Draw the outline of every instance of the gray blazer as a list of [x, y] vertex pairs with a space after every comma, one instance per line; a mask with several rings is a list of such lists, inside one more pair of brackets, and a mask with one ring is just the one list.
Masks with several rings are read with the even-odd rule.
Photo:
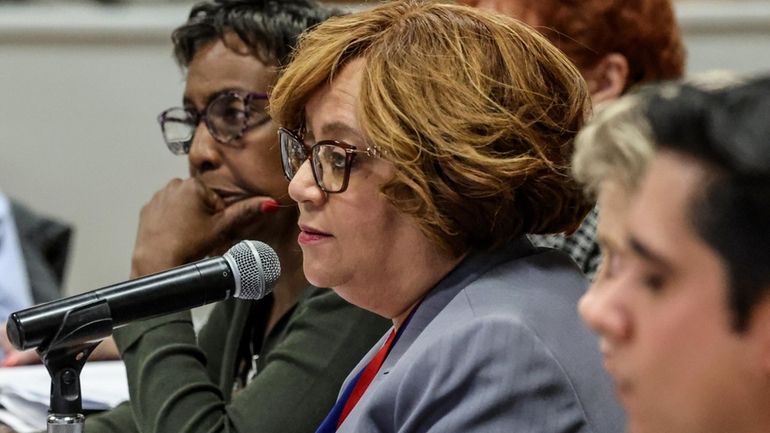
[[20, 204], [11, 200], [11, 210], [17, 230], [24, 260], [27, 269], [32, 297], [35, 304], [50, 301], [61, 297], [61, 290], [72, 230], [70, 226], [55, 220], [40, 215]]
[[[569, 432], [618, 433], [623, 431], [624, 415], [614, 397], [611, 383], [603, 368], [596, 340], [577, 317], [576, 304], [586, 287], [586, 281], [573, 262], [563, 253], [547, 249], [537, 249], [523, 238], [498, 251], [471, 255], [441, 281], [423, 300], [366, 392], [338, 430], [342, 433], [395, 432], [447, 432], [554, 433]], [[343, 387], [372, 358], [384, 341], [385, 336], [351, 373]]]

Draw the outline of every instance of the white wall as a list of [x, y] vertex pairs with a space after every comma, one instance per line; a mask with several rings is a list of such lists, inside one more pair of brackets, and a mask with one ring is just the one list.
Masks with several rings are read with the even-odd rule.
[[138, 212], [142, 205], [173, 176], [183, 176], [186, 172], [186, 160], [168, 153], [161, 139], [155, 117], [162, 109], [181, 102], [183, 76], [172, 60], [169, 36], [172, 29], [186, 18], [187, 7], [141, 8], [100, 8], [45, 5], [40, 7], [3, 7], [0, 13], [0, 187], [8, 195], [27, 203], [32, 207], [75, 224], [76, 230], [66, 286], [69, 292], [80, 292], [127, 278]]
[[[127, 275], [139, 207], [172, 176], [183, 176], [187, 170], [184, 158], [175, 157], [165, 150], [154, 118], [159, 111], [181, 101], [182, 75], [171, 59], [170, 31], [185, 20], [188, 5], [114, 7], [34, 5], [20, 6], [0, 5], [0, 187], [4, 192], [42, 211], [74, 223], [77, 228], [66, 286], [70, 293], [91, 289], [124, 279]], [[726, 3], [689, 1], [678, 6], [690, 59], [690, 72], [716, 68], [743, 71], [770, 71], [770, 0]]]
[[742, 72], [770, 72], [770, 0], [713, 1], [683, 1], [677, 4], [677, 12], [688, 52], [688, 69], [690, 73], [716, 69], [724, 69]]

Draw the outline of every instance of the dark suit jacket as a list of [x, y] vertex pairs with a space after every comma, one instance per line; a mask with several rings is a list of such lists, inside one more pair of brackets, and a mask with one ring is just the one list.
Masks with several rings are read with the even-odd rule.
[[17, 230], [24, 260], [27, 269], [33, 302], [38, 303], [46, 302], [61, 297], [61, 288], [68, 254], [72, 228], [64, 223], [42, 216], [15, 201], [11, 200], [11, 210]]

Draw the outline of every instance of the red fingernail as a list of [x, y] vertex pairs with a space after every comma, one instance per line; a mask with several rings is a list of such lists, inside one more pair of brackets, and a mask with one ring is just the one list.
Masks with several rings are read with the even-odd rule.
[[279, 208], [279, 205], [277, 201], [271, 199], [261, 203], [260, 207], [260, 211], [263, 213], [272, 213], [276, 212]]

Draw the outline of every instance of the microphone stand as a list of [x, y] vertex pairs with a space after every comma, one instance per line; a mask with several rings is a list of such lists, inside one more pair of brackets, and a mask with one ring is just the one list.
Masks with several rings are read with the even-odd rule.
[[112, 322], [110, 310], [106, 301], [100, 300], [66, 312], [63, 320], [55, 335], [49, 340], [40, 345], [37, 350], [51, 378], [51, 389], [49, 411], [47, 419], [47, 433], [84, 433], [84, 419], [82, 412], [82, 399], [79, 375], [90, 354], [101, 341], [112, 333]]

